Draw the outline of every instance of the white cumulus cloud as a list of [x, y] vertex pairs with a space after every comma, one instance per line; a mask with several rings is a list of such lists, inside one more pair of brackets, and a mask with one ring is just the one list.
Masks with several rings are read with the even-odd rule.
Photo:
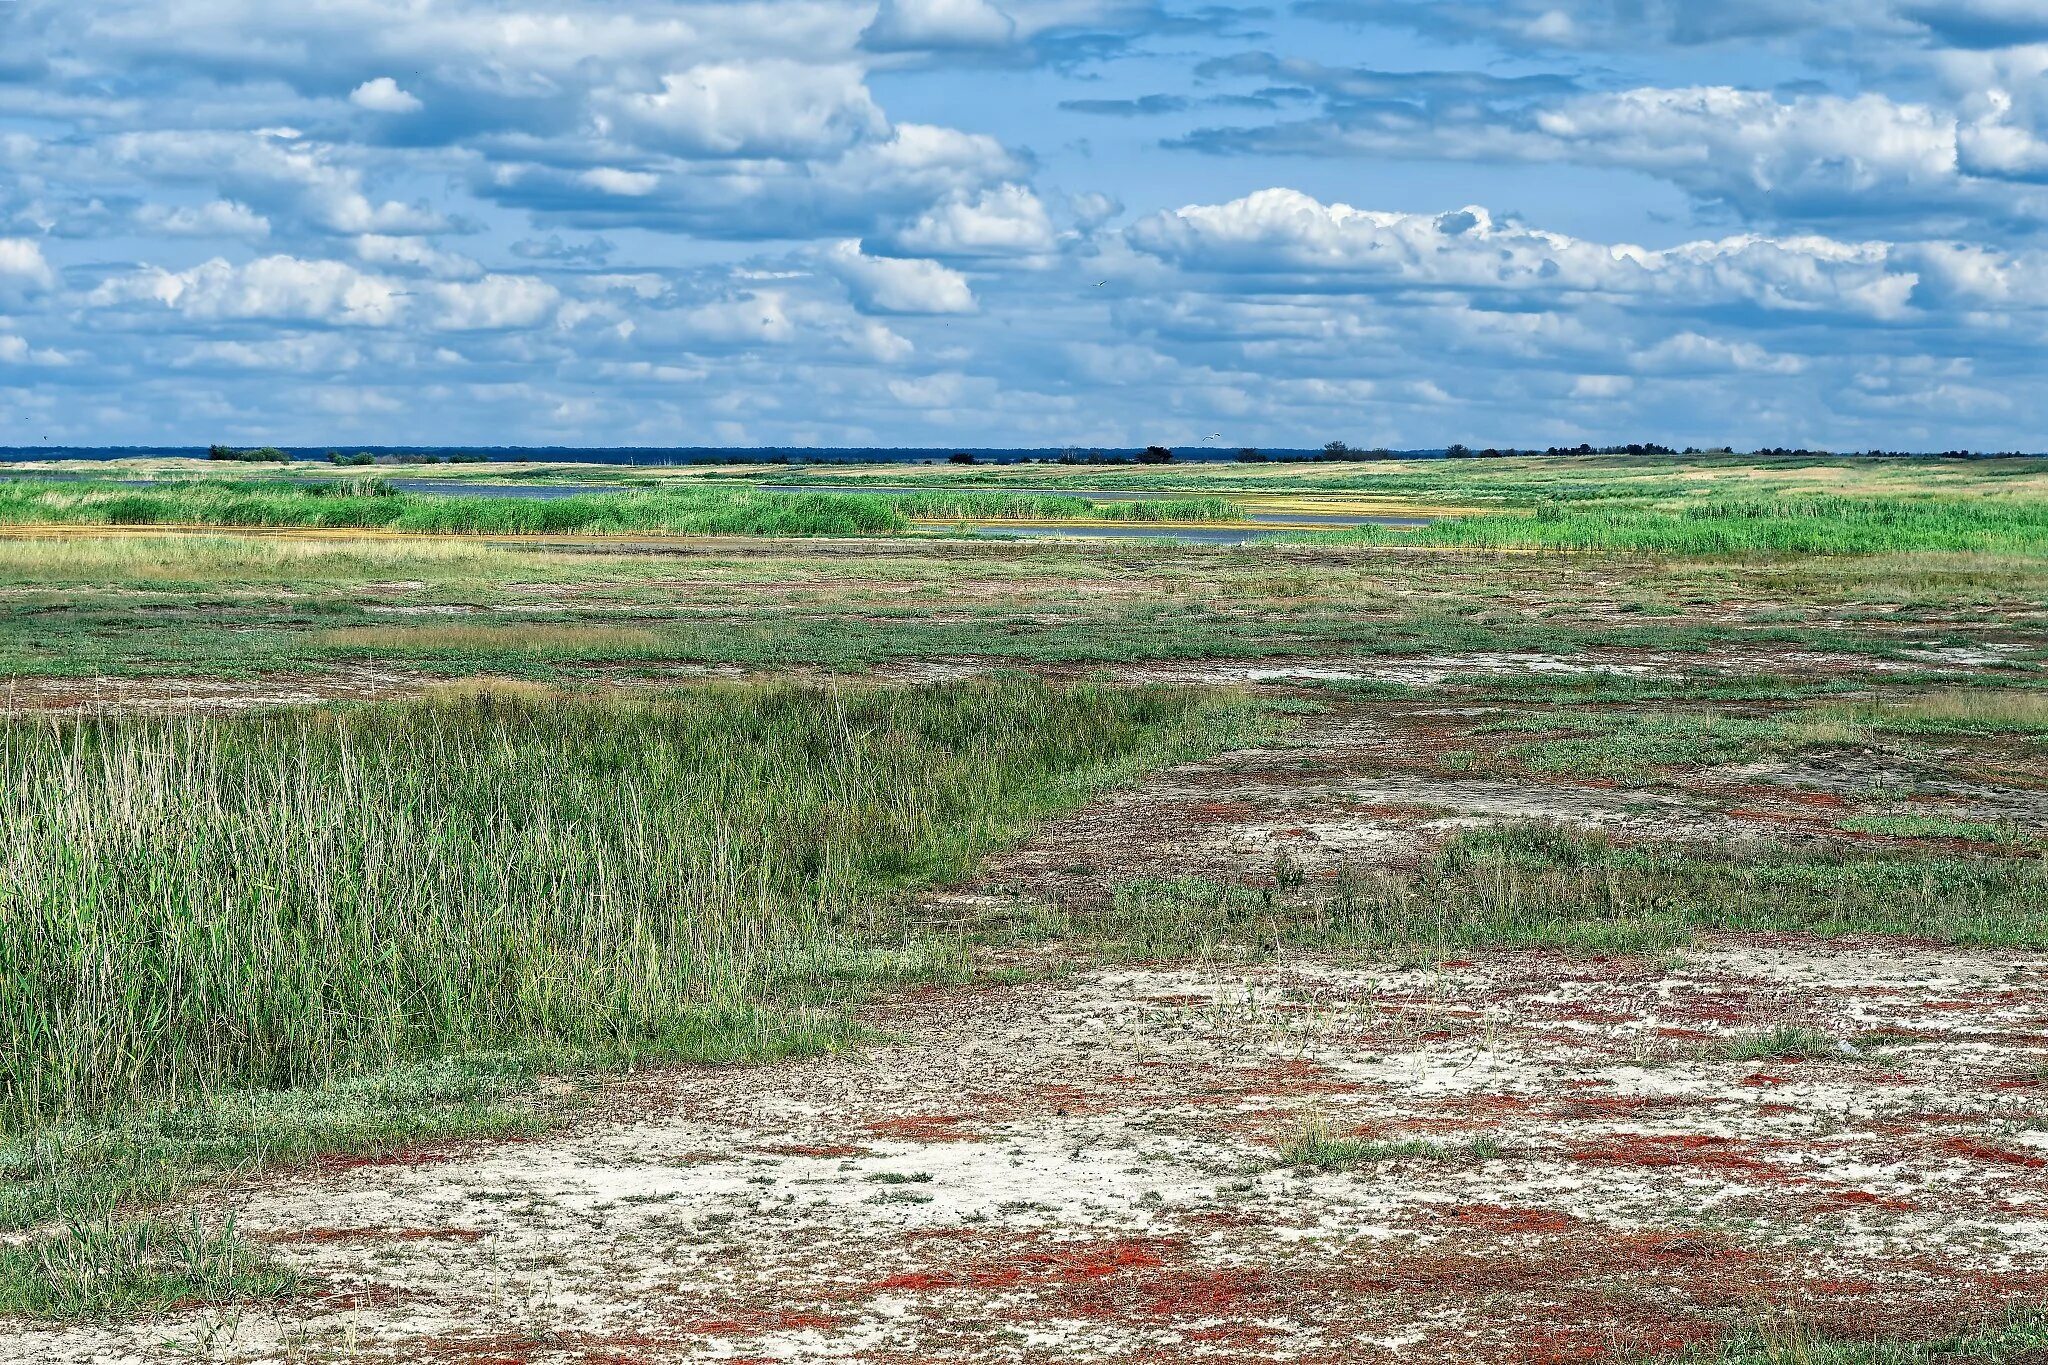
[[350, 102], [360, 108], [374, 112], [388, 114], [404, 114], [417, 112], [424, 108], [423, 102], [417, 97], [401, 88], [391, 76], [381, 76], [363, 83], [351, 91]]
[[1014, 18], [987, 0], [882, 0], [875, 18], [862, 37], [865, 45], [878, 50], [957, 49], [1000, 47], [1014, 43], [1019, 28]]
[[966, 314], [976, 311], [976, 299], [965, 276], [934, 261], [865, 255], [857, 239], [837, 243], [825, 256], [826, 266], [844, 282], [862, 311], [901, 314]]

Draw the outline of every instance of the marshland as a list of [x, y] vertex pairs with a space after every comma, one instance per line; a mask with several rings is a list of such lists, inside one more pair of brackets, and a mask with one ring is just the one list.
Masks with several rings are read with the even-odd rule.
[[[0, 486], [5, 835], [0, 850], [0, 1358], [465, 1361], [1252, 1359], [2026, 1361], [2048, 1350], [2048, 1116], [2048, 460], [1553, 456], [1479, 460], [637, 470], [467, 464], [405, 471], [164, 461], [8, 471]], [[1188, 543], [1175, 533], [1222, 526], [1242, 543]]]

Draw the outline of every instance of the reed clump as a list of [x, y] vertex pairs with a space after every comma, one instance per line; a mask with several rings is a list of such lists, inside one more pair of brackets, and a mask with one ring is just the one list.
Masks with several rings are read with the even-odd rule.
[[2048, 555], [2048, 498], [1877, 498], [1812, 496], [1775, 498], [1710, 498], [1661, 506], [1560, 500], [1540, 504], [1530, 513], [1505, 513], [1440, 521], [1406, 534], [1373, 526], [1342, 532], [1323, 540], [1422, 545], [1635, 552], [1695, 556], [1959, 552]]
[[829, 1000], [855, 945], [888, 940], [892, 897], [908, 885], [963, 876], [978, 855], [1141, 766], [1230, 740], [1244, 704], [1170, 689], [1059, 688], [1017, 677], [913, 688], [844, 691], [784, 685], [721, 685], [651, 696], [476, 688], [403, 703], [234, 717], [11, 722], [0, 728], [0, 1018], [0, 1130], [99, 1112], [136, 1099], [189, 1101], [224, 1087], [286, 1087], [455, 1051], [548, 1043], [613, 1056], [648, 1053], [709, 1059], [770, 1055], [797, 1017]]
[[708, 488], [619, 491], [551, 498], [403, 492], [379, 477], [309, 481], [195, 479], [146, 485], [22, 480], [0, 480], [0, 526], [85, 525], [346, 529], [453, 535], [648, 534], [807, 537], [887, 535], [909, 530], [912, 520], [1224, 521], [1238, 515], [1233, 505], [1220, 497], [1097, 503], [1078, 497], [974, 492], [883, 494]]

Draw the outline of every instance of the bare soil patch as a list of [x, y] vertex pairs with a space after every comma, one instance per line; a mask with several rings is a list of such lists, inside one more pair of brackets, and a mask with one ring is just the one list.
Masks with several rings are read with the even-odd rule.
[[[1979, 1322], [2048, 1293], [2048, 1214], [2037, 1084], [2048, 1049], [2048, 963], [2024, 955], [1743, 938], [1665, 964], [1505, 952], [1428, 970], [1310, 956], [1257, 966], [1099, 970], [1060, 984], [914, 995], [885, 1015], [900, 1040], [872, 1052], [768, 1069], [688, 1071], [658, 1077], [634, 1120], [550, 1139], [277, 1181], [248, 1200], [241, 1223], [322, 1287], [283, 1309], [193, 1313], [128, 1329], [22, 1330], [0, 1345], [4, 1361], [306, 1360], [579, 1363], [602, 1361], [1609, 1360], [1668, 1354], [1751, 1323], [1761, 1303], [1792, 1306], [1822, 1327], [1920, 1335]], [[1287, 1167], [1282, 1150], [1309, 1115], [1339, 1135], [1452, 1144], [1494, 1138], [1500, 1154], [1458, 1159], [1400, 1158], [1314, 1175]], [[1789, 1024], [1843, 1038], [1841, 1055], [1809, 1061], [1731, 1061], [1725, 1042]]]

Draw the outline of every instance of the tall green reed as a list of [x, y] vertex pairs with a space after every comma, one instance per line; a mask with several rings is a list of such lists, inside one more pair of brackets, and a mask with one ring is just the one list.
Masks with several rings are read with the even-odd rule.
[[1208, 740], [1233, 706], [1170, 690], [1058, 689], [1023, 678], [920, 688], [839, 692], [788, 686], [723, 686], [634, 699], [585, 694], [484, 692], [388, 705], [203, 719], [109, 719], [0, 725], [0, 1036], [0, 1126], [92, 1112], [137, 1096], [179, 1098], [220, 1086], [293, 1084], [447, 1050], [545, 1042], [619, 1051], [752, 1026], [855, 937], [885, 924], [890, 893], [911, 883], [961, 876], [979, 854], [1135, 765]]

